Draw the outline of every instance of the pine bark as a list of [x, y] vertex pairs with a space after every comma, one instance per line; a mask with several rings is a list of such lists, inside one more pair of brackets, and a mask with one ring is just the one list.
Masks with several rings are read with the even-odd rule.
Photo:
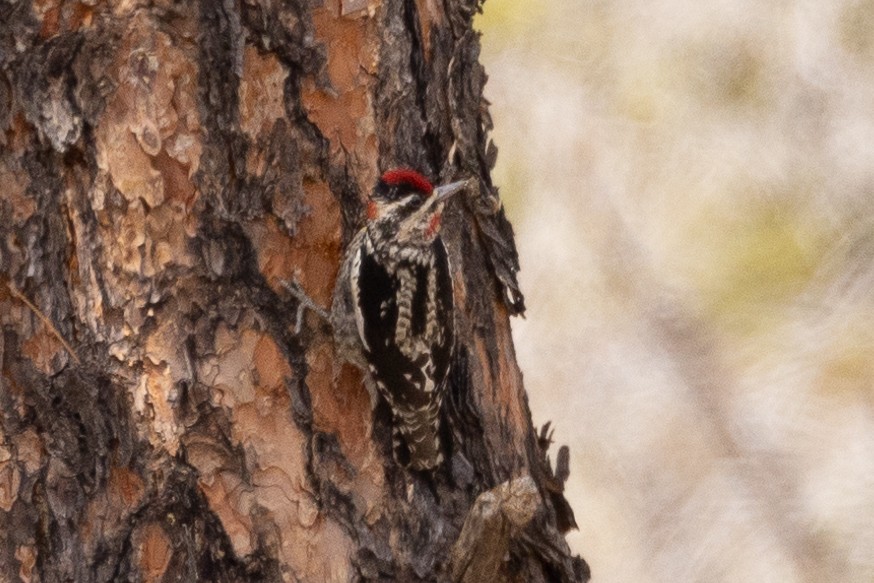
[[[513, 238], [488, 174], [495, 158], [472, 17], [479, 7], [475, 0], [280, 2], [275, 0], [115, 1], [0, 2], [0, 538], [0, 574], [12, 581], [577, 581], [589, 576], [584, 562], [570, 553], [561, 533], [574, 523], [561, 491], [567, 467], [553, 473], [546, 456], [549, 439], [534, 431], [511, 339], [509, 317], [522, 310]], [[327, 308], [343, 247], [360, 224], [362, 202], [381, 169], [400, 165], [421, 169], [437, 181], [476, 176], [480, 190], [448, 210], [444, 230], [455, 268], [459, 347], [443, 423], [451, 459], [434, 475], [405, 471], [392, 461], [390, 416], [384, 404], [373, 407], [358, 370], [336, 363], [329, 327], [310, 312], [297, 327], [298, 304], [281, 283], [293, 280]]]

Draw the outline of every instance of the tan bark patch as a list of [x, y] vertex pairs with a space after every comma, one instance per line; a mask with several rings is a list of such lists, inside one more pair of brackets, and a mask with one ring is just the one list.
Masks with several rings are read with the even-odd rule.
[[341, 215], [339, 205], [326, 184], [319, 182], [304, 182], [307, 203], [314, 210], [301, 220], [291, 249], [290, 260], [292, 266], [300, 268], [301, 283], [314, 293], [314, 298], [324, 306], [329, 305], [341, 253]]
[[252, 361], [254, 348], [259, 336], [255, 331], [247, 331], [240, 334], [232, 330], [226, 324], [221, 324], [216, 331], [215, 350], [218, 358], [207, 360], [207, 366], [214, 372], [207, 377], [217, 392], [216, 397], [216, 403], [228, 408], [232, 409], [241, 404], [253, 402], [255, 395], [255, 388], [252, 376]]
[[[179, 185], [181, 173], [166, 163], [155, 165], [152, 160], [163, 150], [171, 157], [188, 167], [189, 176], [196, 172], [202, 145], [192, 135], [199, 130], [193, 77], [197, 74], [187, 55], [165, 33], [157, 32], [145, 12], [133, 16], [127, 41], [120, 49], [112, 70], [119, 87], [110, 98], [96, 131], [97, 158], [99, 168], [108, 174], [116, 188], [130, 201], [144, 200], [151, 208], [161, 204], [166, 196], [165, 176], [159, 169], [170, 173], [166, 180], [173, 181], [173, 193], [184, 199], [190, 198], [190, 189]], [[185, 112], [180, 119], [179, 111]]]
[[36, 561], [36, 551], [34, 546], [27, 545], [23, 545], [16, 548], [15, 557], [20, 562], [19, 577], [23, 583], [30, 583], [33, 579], [33, 572]]
[[38, 0], [34, 2], [33, 9], [34, 13], [41, 21], [40, 38], [45, 39], [52, 37], [58, 33], [60, 26], [60, 0]]
[[[490, 432], [485, 436], [490, 442], [489, 450], [493, 452], [502, 451], [524, 451], [528, 421], [522, 410], [521, 378], [519, 374], [506, 370], [506, 354], [498, 358], [499, 366], [497, 378], [491, 376], [488, 365], [489, 359], [486, 343], [481, 337], [477, 337], [474, 346], [478, 362], [482, 363], [483, 389], [479, 394], [484, 427], [500, 427], [504, 430]], [[497, 324], [496, 331], [498, 346], [504, 346], [509, 339], [509, 322], [504, 326]], [[518, 463], [518, 467], [512, 469], [513, 476], [506, 476], [507, 478], [520, 475], [528, 470], [523, 456], [516, 456], [511, 460]], [[513, 445], [507, 444], [508, 439]]]
[[145, 484], [142, 478], [128, 468], [112, 466], [110, 469], [105, 488], [94, 498], [90, 500], [79, 523], [79, 531], [82, 536], [82, 541], [86, 548], [93, 548], [110, 533], [116, 533], [124, 528], [124, 521], [139, 505], [145, 495]]
[[140, 382], [134, 394], [134, 408], [148, 423], [150, 441], [157, 448], [166, 450], [169, 455], [176, 455], [179, 445], [179, 436], [180, 428], [177, 424], [171, 398], [174, 394], [174, 382], [168, 366], [160, 366], [148, 365], [146, 373], [141, 377]]
[[318, 430], [336, 434], [343, 448], [346, 456], [355, 467], [361, 467], [365, 458], [371, 451], [373, 445], [370, 437], [372, 418], [370, 396], [365, 389], [360, 375], [352, 374], [348, 367], [344, 369], [346, 373], [335, 383], [333, 377], [334, 364], [332, 351], [329, 343], [323, 343], [307, 352], [308, 372], [306, 382], [311, 394], [314, 425]]
[[41, 21], [40, 38], [45, 39], [55, 36], [60, 32], [72, 32], [91, 25], [93, 14], [93, 8], [80, 2], [61, 2], [57, 0], [37, 0], [34, 4], [34, 13]]
[[[156, 366], [166, 365], [170, 376], [174, 382], [189, 378], [188, 365], [184, 352], [181, 348], [185, 339], [186, 332], [180, 329], [178, 321], [170, 318], [162, 318], [159, 325], [148, 337], [145, 341], [144, 357], [152, 364]], [[174, 304], [169, 307], [170, 311], [178, 305]]]
[[35, 365], [37, 369], [46, 374], [56, 374], [62, 365], [62, 361], [58, 357], [65, 352], [65, 348], [52, 331], [48, 330], [44, 326], [39, 328], [36, 332], [25, 341], [22, 346], [22, 353]]
[[313, 425], [317, 430], [336, 435], [344, 456], [358, 471], [351, 475], [342, 467], [327, 468], [336, 487], [345, 493], [351, 493], [364, 512], [366, 522], [371, 525], [383, 514], [384, 508], [383, 501], [385, 482], [384, 466], [385, 462], [372, 437], [373, 421], [371, 397], [364, 386], [361, 371], [350, 365], [345, 365], [337, 371], [330, 343], [324, 342], [313, 346], [307, 355], [308, 371], [306, 383], [310, 391], [313, 414]]
[[330, 90], [321, 89], [314, 78], [305, 78], [302, 83], [301, 102], [309, 118], [329, 141], [332, 155], [336, 157], [348, 156], [362, 192], [366, 192], [375, 181], [378, 154], [371, 97], [371, 88], [376, 74], [379, 37], [372, 16], [378, 3], [373, 1], [366, 12], [359, 12], [352, 16], [340, 16], [340, 4], [330, 3], [313, 11], [313, 20], [318, 41], [323, 43], [328, 53], [328, 75], [331, 85]]
[[432, 26], [443, 24], [445, 15], [443, 9], [443, 4], [437, 0], [416, 0], [422, 34], [423, 51], [426, 62], [430, 61], [431, 55], [431, 32]]
[[291, 370], [283, 354], [271, 337], [261, 336], [257, 340], [253, 357], [254, 369], [257, 375], [257, 383], [269, 393], [282, 392], [284, 380], [291, 376]]
[[19, 110], [10, 118], [8, 127], [2, 132], [0, 132], [0, 145], [5, 147], [10, 151], [20, 151], [27, 148], [35, 128], [28, 122], [23, 111]]
[[0, 447], [0, 509], [9, 512], [18, 497], [18, 492], [21, 481], [21, 473], [15, 460], [12, 459], [12, 455], [8, 448], [4, 447]]
[[155, 583], [160, 582], [168, 567], [173, 554], [171, 543], [161, 526], [155, 523], [151, 523], [146, 525], [136, 533], [137, 562], [144, 582]]
[[[112, 133], [98, 131], [99, 141], [103, 147], [102, 156], [104, 169], [110, 173], [115, 187], [131, 202], [141, 199], [153, 207], [164, 202], [164, 183], [161, 174], [153, 168], [150, 157], [143, 149], [133, 133], [127, 128], [120, 128]], [[156, 139], [157, 135], [151, 131], [147, 135]], [[105, 124], [100, 128], [107, 128]]]
[[0, 168], [0, 182], [3, 186], [3, 195], [11, 207], [13, 220], [17, 223], [22, 223], [28, 219], [36, 210], [36, 204], [34, 200], [26, 195], [26, 190], [30, 180], [22, 172], [14, 170], [9, 166], [4, 164]]
[[110, 247], [110, 254], [121, 268], [131, 274], [140, 274], [142, 267], [142, 247], [146, 241], [145, 224], [145, 212], [141, 204], [137, 202], [129, 207], [127, 213], [122, 217], [117, 226], [117, 234], [116, 245]]
[[216, 393], [215, 403], [227, 408], [232, 423], [230, 438], [245, 451], [246, 480], [232, 469], [240, 460], [225, 460], [225, 448], [211, 445], [205, 435], [186, 446], [190, 462], [200, 473], [199, 486], [227, 532], [236, 553], [243, 557], [255, 550], [256, 525], [275, 524], [280, 536], [278, 552], [280, 560], [293, 568], [295, 577], [302, 580], [344, 581], [348, 579], [348, 550], [352, 544], [344, 533], [320, 514], [306, 475], [306, 439], [292, 419], [290, 396], [285, 382], [293, 372], [279, 347], [269, 335], [255, 329], [256, 320], [250, 315], [243, 318], [236, 330], [223, 325], [216, 331], [215, 356], [200, 365], [207, 374], [200, 377], [211, 382]]
[[[529, 414], [524, 405], [527, 399], [522, 382], [521, 374], [517, 367], [510, 327], [506, 313], [500, 303], [496, 304], [495, 311], [499, 321], [496, 327], [496, 344], [503, 353], [499, 359], [498, 395], [497, 402], [505, 405], [502, 420], [505, 426], [512, 428], [512, 437], [514, 444], [514, 451], [524, 451], [529, 424]], [[518, 466], [516, 476], [528, 471], [525, 456], [517, 456]]]
[[279, 280], [289, 281], [296, 278], [305, 290], [323, 307], [329, 307], [341, 251], [341, 217], [339, 205], [326, 183], [306, 181], [304, 185], [307, 203], [313, 210], [299, 221], [296, 235], [292, 238], [282, 229], [276, 219], [262, 220], [247, 227], [258, 256], [259, 269], [275, 289], [280, 287]]
[[18, 461], [23, 465], [24, 470], [27, 474], [31, 474], [35, 472], [42, 466], [44, 451], [42, 441], [38, 434], [33, 429], [29, 428], [12, 438], [16, 448]]
[[239, 88], [240, 127], [254, 143], [262, 133], [269, 132], [276, 120], [285, 117], [284, 86], [288, 73], [274, 54], [261, 55], [254, 46], [246, 45], [243, 57], [243, 72]]
[[146, 227], [148, 244], [144, 246], [144, 274], [148, 277], [155, 277], [172, 265], [188, 267], [192, 266], [194, 261], [187, 247], [192, 228], [191, 219], [187, 212], [183, 202], [169, 201], [160, 207], [152, 210], [146, 217]]
[[[190, 209], [196, 193], [195, 187], [190, 177], [191, 176], [189, 158], [184, 155], [184, 150], [173, 157], [170, 148], [165, 148], [156, 154], [152, 160], [152, 165], [163, 178], [164, 182], [164, 193], [167, 200], [181, 202], [186, 209]], [[172, 144], [181, 144], [178, 139]]]
[[93, 21], [94, 8], [82, 2], [76, 2], [70, 9], [67, 16], [67, 28], [72, 31], [90, 27]]
[[206, 497], [210, 507], [217, 515], [225, 532], [228, 536], [235, 553], [241, 557], [245, 557], [254, 551], [253, 526], [251, 518], [253, 496], [246, 489], [247, 487], [239, 476], [231, 472], [220, 472], [199, 481], [200, 487]]
[[116, 508], [121, 508], [130, 509], [135, 507], [142, 499], [145, 494], [145, 485], [141, 477], [134, 472], [126, 468], [113, 467], [111, 471], [107, 486], [107, 495], [109, 499], [109, 506]]

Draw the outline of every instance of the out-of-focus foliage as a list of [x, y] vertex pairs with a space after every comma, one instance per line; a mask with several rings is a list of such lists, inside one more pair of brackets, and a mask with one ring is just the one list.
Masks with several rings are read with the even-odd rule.
[[581, 528], [569, 540], [587, 558], [598, 581], [874, 581], [874, 102], [874, 0], [759, 2], [752, 0], [607, 0], [535, 2], [488, 0], [480, 20], [499, 157], [495, 178], [516, 227], [529, 317], [514, 324], [518, 350], [536, 422], [555, 421], [558, 439], [572, 446], [569, 494]]

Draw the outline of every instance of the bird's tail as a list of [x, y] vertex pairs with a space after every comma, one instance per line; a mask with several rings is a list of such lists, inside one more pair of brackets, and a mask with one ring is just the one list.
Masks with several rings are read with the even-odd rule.
[[399, 464], [410, 469], [419, 471], [432, 470], [441, 464], [444, 458], [441, 448], [439, 432], [440, 427], [439, 410], [439, 402], [435, 405], [426, 409], [407, 412], [400, 412], [396, 415], [393, 435], [394, 457]]

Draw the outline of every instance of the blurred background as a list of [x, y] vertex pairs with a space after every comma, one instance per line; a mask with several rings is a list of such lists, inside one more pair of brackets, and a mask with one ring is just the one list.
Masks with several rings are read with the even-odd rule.
[[518, 352], [536, 425], [553, 420], [556, 441], [572, 448], [568, 494], [581, 530], [568, 536], [572, 547], [589, 561], [596, 582], [676, 581], [874, 582], [874, 123], [874, 0], [722, 1], [670, 0], [488, 0], [478, 19], [499, 157], [494, 175], [516, 230], [528, 318], [513, 322]]

